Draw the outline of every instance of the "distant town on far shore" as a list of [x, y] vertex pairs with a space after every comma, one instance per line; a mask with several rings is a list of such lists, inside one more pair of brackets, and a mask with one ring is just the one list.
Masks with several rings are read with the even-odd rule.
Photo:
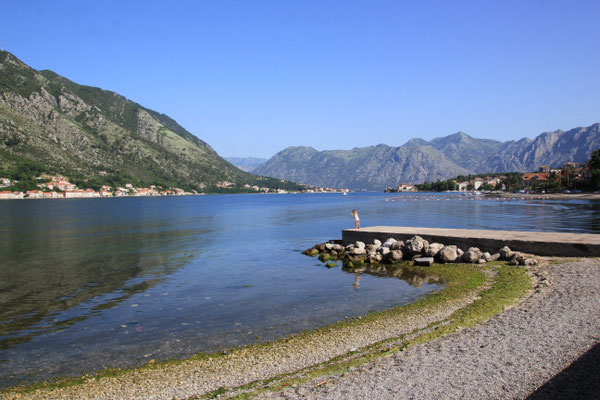
[[[13, 188], [19, 181], [4, 177], [0, 178], [0, 188], [5, 188], [0, 193], [0, 199], [46, 199], [69, 198], [101, 198], [134, 196], [138, 197], [161, 196], [181, 196], [206, 194], [195, 190], [187, 191], [177, 187], [166, 187], [158, 185], [149, 185], [149, 187], [136, 187], [130, 183], [114, 187], [103, 184], [97, 191], [91, 188], [81, 189], [75, 184], [70, 182], [68, 178], [61, 175], [51, 175], [43, 174], [35, 178], [38, 190], [5, 190]], [[291, 193], [283, 189], [271, 189], [267, 187], [261, 187], [254, 185], [245, 184], [241, 186], [245, 192], [252, 191], [259, 193]], [[348, 189], [321, 188], [303, 185], [305, 193], [344, 192]], [[236, 183], [223, 181], [216, 184], [217, 188], [236, 190]], [[106, 171], [100, 171], [100, 175], [106, 175]]]

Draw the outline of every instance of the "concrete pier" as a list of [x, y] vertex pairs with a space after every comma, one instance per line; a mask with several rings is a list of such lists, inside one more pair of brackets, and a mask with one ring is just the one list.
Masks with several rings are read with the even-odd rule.
[[600, 257], [600, 234], [591, 234], [544, 232], [507, 231], [458, 229], [379, 226], [342, 230], [342, 243], [347, 244], [357, 241], [362, 241], [370, 244], [375, 238], [383, 242], [389, 238], [405, 241], [416, 235], [420, 236], [431, 243], [436, 242], [444, 244], [453, 244], [466, 251], [470, 247], [477, 247], [483, 251], [494, 253], [504, 246], [508, 246], [512, 250], [544, 256], [583, 257]]

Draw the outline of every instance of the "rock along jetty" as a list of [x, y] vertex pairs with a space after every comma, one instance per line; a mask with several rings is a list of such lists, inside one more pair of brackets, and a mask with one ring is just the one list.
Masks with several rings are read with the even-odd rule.
[[389, 237], [383, 242], [376, 238], [370, 243], [358, 241], [345, 245], [332, 241], [315, 245], [311, 248], [304, 250], [303, 254], [318, 258], [323, 262], [342, 260], [344, 267], [351, 267], [363, 264], [394, 264], [406, 261], [411, 261], [416, 265], [430, 266], [435, 261], [442, 263], [472, 263], [483, 264], [490, 261], [504, 260], [513, 265], [535, 265], [539, 262], [534, 258], [523, 253], [512, 251], [508, 246], [504, 246], [494, 253], [484, 252], [477, 247], [471, 247], [463, 250], [455, 244], [446, 244], [435, 242], [431, 243], [420, 236], [416, 235], [404, 241]]

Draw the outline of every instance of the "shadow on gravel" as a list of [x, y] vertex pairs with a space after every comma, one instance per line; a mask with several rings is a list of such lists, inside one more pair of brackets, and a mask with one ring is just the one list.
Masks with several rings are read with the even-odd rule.
[[570, 366], [554, 377], [526, 399], [528, 400], [566, 399], [591, 400], [596, 400], [600, 399], [600, 343], [593, 347]]

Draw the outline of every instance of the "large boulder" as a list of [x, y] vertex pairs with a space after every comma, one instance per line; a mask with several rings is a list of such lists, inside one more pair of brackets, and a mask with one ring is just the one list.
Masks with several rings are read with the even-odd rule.
[[392, 250], [385, 255], [384, 259], [388, 262], [392, 263], [396, 263], [402, 261], [403, 259], [403, 255], [402, 251], [398, 250]]
[[377, 247], [381, 247], [382, 243], [380, 240], [376, 239], [373, 242], [373, 244], [377, 246]]
[[463, 254], [462, 259], [464, 262], [469, 263], [477, 263], [482, 257], [482, 253], [479, 248], [475, 247], [471, 247]]
[[366, 246], [365, 243], [361, 241], [358, 241], [354, 243], [355, 247], [359, 248], [363, 248], [363, 250]]
[[382, 246], [376, 251], [383, 256], [384, 256], [390, 252], [391, 251], [389, 247], [384, 247]]
[[509, 247], [508, 246], [504, 246], [499, 250], [500, 258], [503, 260], [510, 260], [512, 257], [513, 253]]
[[404, 246], [404, 242], [402, 241], [397, 241], [390, 246], [390, 250], [402, 250]]
[[444, 245], [440, 243], [431, 243], [430, 245], [429, 243], [429, 248], [425, 255], [429, 257], [435, 257], [440, 250], [444, 247]]
[[458, 258], [458, 250], [456, 246], [454, 245], [447, 245], [449, 246], [445, 246], [436, 254], [436, 258], [437, 258], [439, 262], [444, 263], [455, 262]]
[[367, 252], [363, 246], [363, 248], [359, 247], [354, 247], [350, 252], [351, 255], [357, 256], [362, 255], [366, 255], [367, 253]]
[[375, 244], [370, 244], [366, 245], [365, 249], [368, 255], [374, 255], [376, 252], [378, 248]]
[[382, 247], [390, 248], [393, 244], [397, 242], [397, 240], [392, 238], [388, 238], [381, 246]]
[[419, 236], [415, 236], [405, 242], [404, 249], [411, 255], [419, 254], [427, 252], [429, 247], [429, 243], [425, 240]]

